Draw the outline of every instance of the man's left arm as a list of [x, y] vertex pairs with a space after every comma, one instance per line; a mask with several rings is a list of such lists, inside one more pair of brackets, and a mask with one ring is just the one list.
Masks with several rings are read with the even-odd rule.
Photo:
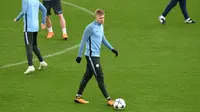
[[111, 45], [107, 40], [104, 35], [103, 38], [102, 43], [110, 50], [114, 49]]
[[118, 51], [114, 49], [111, 45], [107, 40], [104, 35], [103, 38], [102, 43], [110, 50], [117, 56], [118, 56]]

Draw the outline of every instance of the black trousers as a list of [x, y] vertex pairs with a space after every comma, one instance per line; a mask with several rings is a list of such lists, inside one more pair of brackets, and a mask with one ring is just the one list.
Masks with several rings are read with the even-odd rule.
[[29, 66], [32, 66], [33, 64], [32, 58], [33, 60], [32, 51], [33, 51], [41, 63], [43, 60], [43, 59], [39, 49], [37, 45], [37, 36], [38, 32], [24, 32], [24, 37], [26, 52], [28, 63]]
[[82, 95], [83, 92], [87, 84], [92, 77], [94, 75], [97, 81], [99, 87], [101, 91], [105, 98], [108, 98], [109, 97], [107, 91], [105, 87], [104, 80], [104, 75], [102, 71], [102, 68], [100, 62], [100, 58], [98, 57], [94, 57], [86, 56], [87, 63], [86, 67], [86, 71], [81, 81], [79, 89], [77, 94]]
[[170, 12], [172, 8], [176, 6], [179, 1], [179, 3], [180, 7], [183, 15], [185, 19], [188, 19], [189, 17], [187, 11], [186, 4], [186, 0], [170, 0], [169, 4], [167, 6], [162, 14], [165, 18], [169, 12]]

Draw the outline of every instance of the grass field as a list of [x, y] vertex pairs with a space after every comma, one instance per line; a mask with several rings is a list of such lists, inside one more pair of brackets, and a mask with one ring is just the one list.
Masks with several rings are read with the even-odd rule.
[[[126, 100], [127, 106], [124, 112], [199, 112], [200, 110], [200, 25], [199, 27], [200, 19], [200, 0], [188, 0], [188, 11], [190, 15], [198, 23], [190, 25], [184, 23], [184, 20], [178, 5], [167, 17], [167, 24], [164, 26], [159, 23], [157, 19], [169, 1], [167, 0], [160, 1], [156, 0], [147, 1], [137, 0], [64, 0], [65, 2], [69, 2], [80, 6], [92, 11], [98, 8], [104, 9], [106, 13], [105, 30], [106, 37], [119, 52], [119, 57], [115, 58], [113, 54], [108, 49], [103, 46], [101, 51], [101, 62], [105, 76], [105, 81], [109, 94], [114, 98], [122, 97]], [[0, 8], [1, 17], [0, 18], [0, 49], [1, 53], [0, 58], [0, 112], [114, 112], [113, 108], [106, 106], [106, 102], [101, 93], [94, 78], [90, 81], [83, 94], [84, 98], [91, 102], [87, 105], [74, 104], [73, 100], [84, 72], [86, 63], [85, 58], [80, 65], [74, 62], [79, 48], [72, 49], [64, 53], [50, 57], [45, 59], [49, 66], [43, 71], [37, 71], [31, 75], [24, 75], [23, 73], [27, 67], [26, 63], [15, 66], [7, 67], [2, 68], [3, 66], [24, 61], [26, 61], [25, 50], [22, 31], [23, 24], [22, 20], [17, 23], [13, 23], [13, 19], [17, 16], [21, 9], [21, 0], [14, 0], [10, 1], [1, 1]], [[52, 15], [53, 26], [56, 36], [51, 39], [45, 39], [47, 31], [40, 30], [38, 40], [39, 46], [43, 56], [51, 54], [70, 48], [75, 45], [79, 44], [85, 26], [89, 23], [93, 21], [92, 15], [86, 12], [62, 3], [64, 15], [67, 20], [67, 24], [69, 36], [69, 41], [62, 40], [58, 17]], [[33, 62], [36, 68], [39, 64], [38, 61]]]

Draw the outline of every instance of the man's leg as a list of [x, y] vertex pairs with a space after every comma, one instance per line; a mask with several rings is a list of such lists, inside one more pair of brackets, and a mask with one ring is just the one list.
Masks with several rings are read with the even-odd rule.
[[178, 1], [179, 0], [171, 0], [165, 9], [161, 16], [159, 16], [158, 20], [163, 24], [167, 23], [166, 22], [166, 19], [165, 18], [170, 11], [175, 5], [176, 7], [176, 5]]
[[186, 0], [179, 0], [179, 4], [183, 15], [185, 19], [185, 23], [191, 24], [196, 22], [192, 20], [189, 16], [187, 10], [186, 4]]
[[66, 22], [64, 17], [63, 14], [58, 14], [60, 22], [60, 25], [62, 29], [63, 35], [63, 39], [67, 39], [68, 38], [66, 26]]
[[49, 14], [46, 18], [46, 23], [48, 31], [47, 39], [48, 38], [52, 38], [54, 36], [53, 27], [52, 29], [52, 24]]
[[90, 59], [91, 66], [93, 70], [93, 72], [97, 81], [99, 87], [101, 91], [104, 96], [108, 101], [108, 105], [111, 105], [112, 106], [114, 102], [112, 99], [111, 101], [111, 99], [107, 92], [104, 82], [104, 76], [102, 70], [101, 64], [100, 63], [99, 58], [95, 57], [89, 57], [89, 61]]
[[84, 100], [82, 97], [83, 92], [87, 84], [92, 77], [93, 76], [93, 72], [89, 64], [90, 64], [89, 61], [88, 57], [86, 57], [87, 63], [86, 67], [86, 71], [80, 83], [80, 84], [76, 97], [74, 101], [77, 103], [81, 103], [86, 104], [90, 102]]
[[40, 61], [40, 65], [38, 69], [42, 69], [48, 66], [47, 65], [47, 64], [43, 59], [39, 49], [37, 45], [37, 36], [38, 32], [34, 32], [33, 35], [33, 50], [35, 54], [39, 60]]
[[48, 32], [53, 32], [51, 18], [50, 20], [50, 16], [49, 14], [46, 18], [46, 23], [48, 30]]
[[47, 39], [48, 38], [52, 38], [54, 35], [52, 25], [51, 19], [50, 19], [52, 4], [53, 4], [52, 1], [44, 1], [43, 4], [47, 10], [46, 23], [48, 31]]
[[182, 12], [185, 19], [185, 20], [189, 18], [187, 11], [186, 4], [186, 0], [179, 0], [179, 4]]
[[32, 57], [33, 59], [32, 52], [33, 47], [32, 49], [33, 39], [33, 35], [32, 34], [34, 33], [30, 32], [24, 32], [24, 38], [25, 42], [26, 52], [28, 62], [28, 66], [33, 66], [33, 64]]
[[60, 24], [60, 25], [62, 29], [63, 35], [63, 39], [66, 39], [67, 41], [68, 35], [67, 34], [66, 23], [65, 19], [63, 15], [62, 8], [60, 0], [56, 0], [55, 2], [54, 0], [54, 4], [52, 8], [54, 9], [55, 14], [59, 16]]
[[166, 17], [167, 15], [171, 10], [171, 9], [177, 5], [178, 0], [171, 0], [167, 6], [162, 14], [162, 16]]
[[87, 84], [92, 77], [93, 76], [93, 72], [92, 71], [88, 64], [87, 65], [86, 71], [80, 83], [79, 89], [77, 93], [77, 95], [82, 95], [83, 92]]
[[26, 52], [27, 59], [28, 61], [28, 67], [29, 65], [28, 69], [23, 73], [26, 74], [27, 74], [35, 71], [35, 67], [34, 69], [33, 64], [32, 58], [33, 58], [32, 54], [33, 48], [33, 33], [31, 32], [24, 32], [24, 37]]
[[44, 61], [41, 54], [39, 48], [38, 50], [37, 41], [37, 36], [38, 32], [34, 32], [33, 35], [33, 50], [35, 54], [39, 60], [40, 62]]

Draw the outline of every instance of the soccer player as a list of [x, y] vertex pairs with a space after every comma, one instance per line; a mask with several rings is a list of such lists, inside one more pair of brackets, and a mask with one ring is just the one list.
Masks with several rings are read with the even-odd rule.
[[51, 38], [55, 35], [54, 34], [52, 26], [52, 23], [50, 18], [51, 12], [51, 8], [53, 9], [55, 14], [58, 15], [58, 16], [60, 20], [60, 24], [62, 29], [63, 35], [63, 39], [67, 40], [68, 37], [66, 27], [66, 22], [64, 17], [63, 16], [62, 8], [60, 0], [43, 0], [43, 5], [46, 7], [47, 11], [47, 18], [46, 16], [47, 25], [48, 33], [47, 38]]
[[112, 106], [114, 102], [108, 94], [104, 84], [104, 76], [102, 71], [102, 67], [100, 63], [100, 51], [101, 45], [102, 43], [117, 56], [118, 56], [118, 51], [114, 49], [106, 39], [104, 35], [104, 30], [103, 26], [104, 22], [104, 11], [100, 9], [97, 9], [95, 12], [95, 16], [96, 20], [91, 23], [85, 28], [83, 36], [81, 41], [79, 50], [78, 55], [77, 59], [76, 57], [76, 62], [79, 63], [81, 62], [81, 59], [85, 44], [86, 44], [86, 48], [85, 55], [87, 62], [87, 66], [86, 71], [80, 83], [79, 89], [76, 96], [74, 100], [76, 103], [80, 103], [85, 104], [90, 103], [82, 98], [82, 94], [88, 82], [92, 77], [94, 73], [94, 75], [98, 83], [98, 85], [102, 93], [107, 100], [108, 105]]
[[179, 3], [180, 7], [185, 19], [185, 23], [191, 24], [196, 22], [194, 21], [189, 17], [186, 6], [186, 0], [171, 0], [168, 5], [165, 9], [161, 16], [158, 18], [161, 23], [164, 24], [166, 23], [166, 18], [165, 18], [172, 8], [176, 6], [179, 1]]
[[32, 50], [40, 61], [40, 65], [38, 69], [42, 69], [46, 67], [47, 65], [47, 64], [42, 57], [42, 56], [38, 48], [37, 43], [37, 38], [39, 26], [38, 23], [39, 22], [38, 17], [39, 10], [43, 11], [42, 12], [42, 19], [41, 28], [44, 29], [46, 28], [46, 13], [47, 13], [46, 9], [43, 5], [39, 0], [22, 0], [22, 10], [18, 16], [14, 19], [14, 22], [16, 22], [23, 17], [24, 17], [24, 38], [26, 50], [26, 53], [29, 67], [28, 68], [24, 73], [24, 74], [28, 74], [35, 71], [35, 67], [34, 69], [32, 58], [33, 58], [32, 54]]

